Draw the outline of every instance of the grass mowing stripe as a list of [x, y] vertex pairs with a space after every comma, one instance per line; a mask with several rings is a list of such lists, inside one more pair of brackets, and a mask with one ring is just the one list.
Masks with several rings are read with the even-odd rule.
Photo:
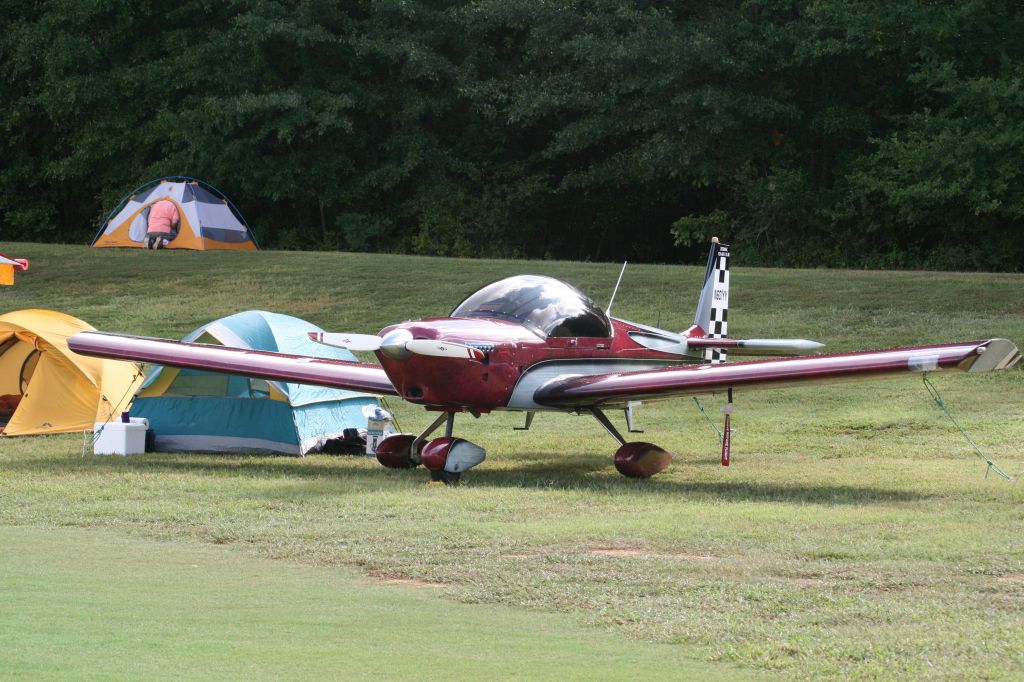
[[155, 679], [540, 679], [735, 679], [739, 672], [686, 658], [678, 647], [625, 640], [610, 632], [576, 625], [565, 617], [492, 606], [456, 604], [438, 598], [427, 588], [370, 586], [347, 571], [256, 558], [233, 548], [158, 542], [91, 530], [0, 527], [0, 675], [44, 679]]

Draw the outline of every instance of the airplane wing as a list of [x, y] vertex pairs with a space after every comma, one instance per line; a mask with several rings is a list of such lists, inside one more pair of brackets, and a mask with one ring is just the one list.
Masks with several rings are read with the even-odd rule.
[[79, 332], [68, 339], [68, 346], [76, 353], [104, 358], [123, 359], [177, 367], [181, 367], [352, 390], [388, 395], [399, 394], [381, 367], [373, 364], [225, 347], [216, 345], [183, 342], [146, 337], [98, 332]]
[[566, 409], [620, 405], [631, 400], [651, 400], [719, 392], [729, 389], [760, 389], [815, 382], [836, 382], [842, 380], [890, 377], [908, 372], [931, 372], [949, 370], [980, 372], [1010, 368], [1020, 360], [1021, 354], [1013, 343], [1003, 338], [985, 341], [953, 344], [730, 363], [676, 366], [658, 369], [584, 376], [557, 377], [538, 388], [533, 398], [538, 404]]

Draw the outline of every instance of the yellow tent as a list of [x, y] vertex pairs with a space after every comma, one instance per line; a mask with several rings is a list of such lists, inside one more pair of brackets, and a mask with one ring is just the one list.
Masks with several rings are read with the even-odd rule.
[[0, 315], [0, 425], [7, 420], [3, 435], [27, 435], [92, 430], [94, 423], [116, 419], [127, 406], [143, 377], [134, 363], [81, 356], [69, 350], [66, 339], [77, 332], [95, 329], [83, 321], [62, 313], [43, 310], [23, 310]]

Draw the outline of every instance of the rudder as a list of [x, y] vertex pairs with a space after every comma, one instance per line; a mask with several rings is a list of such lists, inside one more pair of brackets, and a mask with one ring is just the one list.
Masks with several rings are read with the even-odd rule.
[[[727, 338], [729, 277], [729, 246], [718, 242], [718, 238], [713, 238], [709, 254], [704, 281], [694, 320], [694, 324], [704, 331], [707, 338]], [[726, 362], [726, 351], [722, 349], [709, 348], [705, 350], [704, 360], [716, 364]]]

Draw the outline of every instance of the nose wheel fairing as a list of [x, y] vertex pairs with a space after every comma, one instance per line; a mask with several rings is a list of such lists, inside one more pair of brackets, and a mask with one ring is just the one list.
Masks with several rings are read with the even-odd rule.
[[482, 462], [486, 457], [484, 449], [473, 443], [462, 439], [445, 436], [433, 440], [424, 447], [421, 457], [423, 465], [432, 472], [432, 480], [447, 483], [456, 483], [463, 472]]

